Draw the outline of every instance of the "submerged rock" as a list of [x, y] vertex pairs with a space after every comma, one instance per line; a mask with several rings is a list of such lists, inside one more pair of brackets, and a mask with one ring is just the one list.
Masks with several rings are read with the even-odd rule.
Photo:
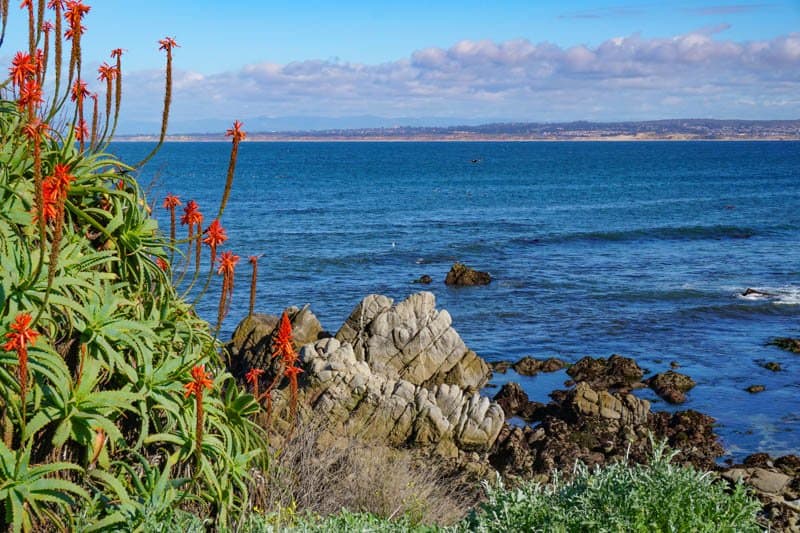
[[576, 382], [585, 382], [595, 389], [611, 389], [626, 390], [643, 386], [641, 382], [644, 372], [633, 359], [628, 358], [613, 354], [610, 358], [593, 358], [588, 356], [583, 358], [569, 368], [566, 373]]
[[786, 337], [782, 338], [776, 338], [771, 341], [767, 344], [776, 346], [784, 350], [789, 351], [795, 353], [800, 353], [800, 339]]
[[652, 377], [644, 382], [662, 398], [668, 402], [674, 404], [684, 403], [686, 399], [685, 393], [692, 389], [697, 384], [688, 376], [671, 370], [656, 375]]
[[432, 283], [432, 278], [431, 276], [426, 274], [427, 275], [423, 275], [419, 278], [413, 281], [413, 283], [420, 284], [428, 284]]
[[445, 284], [450, 285], [465, 286], [488, 285], [491, 281], [491, 275], [486, 272], [477, 271], [461, 263], [457, 262], [452, 266], [445, 279]]
[[746, 388], [745, 390], [750, 393], [759, 393], [765, 391], [766, 389], [764, 385], [760, 385], [756, 384], [755, 385], [751, 385]]

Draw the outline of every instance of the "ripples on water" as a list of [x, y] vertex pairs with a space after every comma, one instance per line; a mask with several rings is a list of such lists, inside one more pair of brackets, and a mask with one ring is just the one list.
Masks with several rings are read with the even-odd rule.
[[[399, 299], [424, 287], [409, 283], [424, 273], [434, 277], [431, 289], [468, 345], [489, 360], [558, 356], [574, 361], [584, 355], [605, 356], [615, 353], [632, 356], [651, 372], [665, 371], [673, 360], [699, 383], [684, 406], [716, 416], [728, 451], [738, 457], [754, 451], [800, 452], [800, 399], [800, 357], [765, 345], [771, 337], [800, 335], [800, 251], [800, 144], [786, 142], [654, 143], [247, 143], [242, 146], [232, 195], [225, 215], [230, 247], [243, 257], [261, 253], [258, 310], [275, 313], [287, 305], [310, 303], [325, 327], [335, 330], [364, 295], [375, 291]], [[146, 184], [157, 175], [151, 196], [158, 206], [166, 191], [197, 200], [207, 215], [215, 211], [223, 189], [229, 145], [212, 143], [167, 144], [140, 179]], [[446, 288], [442, 280], [455, 259], [492, 273], [496, 281], [486, 288]], [[247, 309], [248, 266], [243, 259], [237, 272], [235, 302], [224, 328], [228, 335]], [[495, 380], [518, 379], [534, 398], [542, 400], [563, 376], [527, 378], [508, 375]], [[125, 160], [136, 160], [150, 148], [145, 144], [116, 144], [113, 148]], [[769, 299], [747, 299], [738, 295], [749, 286], [776, 294]], [[215, 294], [198, 306], [202, 315], [214, 320]], [[754, 382], [767, 385], [766, 392], [752, 396], [742, 390]], [[785, 370], [774, 374], [759, 364], [777, 360]], [[648, 391], [657, 409], [671, 409]]]

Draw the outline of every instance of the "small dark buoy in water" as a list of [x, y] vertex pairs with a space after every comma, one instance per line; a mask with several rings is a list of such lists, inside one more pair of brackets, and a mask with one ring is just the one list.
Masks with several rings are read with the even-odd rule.
[[482, 160], [478, 159], [473, 159], [472, 158], [471, 163], [475, 164], [480, 162]]

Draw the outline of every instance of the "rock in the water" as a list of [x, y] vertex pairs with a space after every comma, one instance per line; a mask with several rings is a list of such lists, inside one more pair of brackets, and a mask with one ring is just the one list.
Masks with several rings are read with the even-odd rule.
[[489, 363], [490, 368], [495, 372], [501, 374], [505, 374], [513, 365], [512, 361], [504, 360], [492, 363]]
[[446, 455], [451, 455], [459, 450], [487, 450], [492, 446], [503, 424], [504, 416], [500, 406], [477, 392], [467, 392], [458, 386], [444, 383], [431, 387], [422, 386], [396, 376], [390, 376], [363, 360], [359, 360], [350, 344], [331, 337], [303, 347], [300, 355], [306, 369], [308, 386], [304, 393], [316, 416], [324, 416], [332, 425], [341, 427], [354, 437], [376, 438], [395, 446], [407, 445], [432, 447]]
[[419, 278], [417, 279], [412, 283], [423, 284], [428, 284], [432, 283], [432, 277], [429, 275], [423, 275]]
[[584, 357], [567, 370], [567, 374], [572, 377], [575, 382], [586, 382], [592, 389], [614, 389], [627, 390], [641, 385], [640, 381], [643, 376], [644, 372], [633, 359], [628, 358], [613, 354], [609, 359], [600, 358]]
[[792, 338], [784, 337], [786, 338], [775, 338], [767, 344], [773, 345], [785, 350], [795, 353], [800, 353], [800, 339]]
[[533, 376], [540, 372], [553, 372], [561, 369], [567, 366], [567, 363], [557, 358], [550, 358], [542, 360], [526, 356], [513, 364], [513, 368], [518, 374], [528, 376]]
[[759, 393], [764, 391], [766, 386], [762, 385], [754, 384], [756, 385], [751, 385], [746, 388], [745, 390], [750, 393]]
[[445, 279], [445, 284], [450, 285], [465, 286], [488, 285], [491, 281], [491, 277], [489, 273], [485, 272], [477, 271], [461, 263], [457, 262], [452, 266]]
[[674, 404], [684, 403], [686, 399], [685, 393], [692, 389], [696, 384], [689, 376], [670, 370], [656, 375], [644, 382], [662, 398], [668, 402]]
[[352, 344], [355, 355], [358, 360], [367, 362], [374, 371], [391, 379], [403, 379], [415, 385], [421, 385], [430, 388], [442, 383], [453, 384], [470, 391], [477, 391], [487, 382], [491, 373], [487, 364], [466, 346], [451, 324], [451, 317], [446, 310], [436, 311], [435, 296], [429, 292], [420, 292], [395, 305], [385, 296], [374, 295], [367, 296], [355, 309], [336, 335], [338, 341]]
[[517, 416], [528, 422], [536, 421], [541, 413], [543, 415], [545, 406], [541, 403], [530, 401], [527, 395], [520, 385], [514, 382], [511, 382], [504, 385], [498, 393], [494, 396], [493, 401], [497, 402], [503, 410], [506, 418]]
[[775, 372], [778, 372], [782, 370], [780, 363], [770, 361], [772, 362], [767, 362], [762, 365], [765, 369]]

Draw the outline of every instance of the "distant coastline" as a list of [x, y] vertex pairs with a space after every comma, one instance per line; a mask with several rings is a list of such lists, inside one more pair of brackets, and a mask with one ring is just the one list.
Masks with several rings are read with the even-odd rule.
[[[335, 129], [303, 131], [248, 132], [248, 140], [259, 142], [326, 142], [361, 141], [384, 142], [464, 142], [595, 141], [619, 142], [624, 141], [800, 141], [800, 120], [746, 120], [677, 119], [636, 122], [596, 123], [592, 122], [547, 123], [502, 123], [471, 126], [429, 127], [401, 126], [386, 128]], [[169, 135], [166, 140], [172, 142], [218, 142], [227, 140], [223, 134], [196, 133]], [[114, 140], [122, 142], [143, 142], [158, 141], [158, 136], [154, 134], [118, 135]]]

